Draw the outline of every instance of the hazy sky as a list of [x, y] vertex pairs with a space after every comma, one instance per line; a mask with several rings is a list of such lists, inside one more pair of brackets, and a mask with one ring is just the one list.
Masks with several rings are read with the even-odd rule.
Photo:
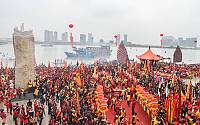
[[114, 34], [123, 33], [128, 34], [128, 40], [134, 43], [159, 44], [160, 37], [159, 34], [162, 33], [165, 35], [172, 35], [176, 37], [180, 36], [187, 37], [200, 37], [200, 0], [0, 0], [0, 38], [11, 37], [14, 27], [19, 25], [23, 22], [25, 23], [26, 29], [33, 29], [36, 39], [43, 40], [43, 33], [45, 29], [53, 30], [58, 31], [60, 37], [61, 32], [69, 31], [68, 24], [73, 23], [75, 26], [73, 30], [75, 36], [75, 40], [79, 40], [79, 34], [84, 33], [93, 32], [95, 39], [95, 41], [99, 41], [100, 38], [104, 38], [104, 40], [112, 39]]

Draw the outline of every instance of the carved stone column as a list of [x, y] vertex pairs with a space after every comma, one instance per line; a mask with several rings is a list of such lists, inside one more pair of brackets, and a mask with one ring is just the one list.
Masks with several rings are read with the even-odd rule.
[[33, 81], [35, 78], [35, 50], [34, 37], [32, 31], [23, 31], [24, 28], [21, 28], [21, 30], [18, 30], [16, 27], [13, 34], [13, 43], [15, 58], [15, 87], [18, 88], [22, 88], [26, 89], [28, 87], [27, 84], [31, 79]]

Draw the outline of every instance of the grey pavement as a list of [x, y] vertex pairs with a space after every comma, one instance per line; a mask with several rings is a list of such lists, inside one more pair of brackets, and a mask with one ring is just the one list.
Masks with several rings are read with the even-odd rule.
[[[48, 112], [47, 105], [44, 105], [45, 109], [45, 114], [42, 124], [44, 125], [48, 125], [49, 119], [50, 118], [48, 114]], [[15, 125], [14, 121], [11, 115], [9, 114], [11, 113], [6, 113], [7, 117], [6, 120], [6, 124], [4, 125]], [[25, 105], [27, 104], [28, 100], [25, 100], [21, 101], [17, 101], [12, 103], [14, 106], [17, 102], [21, 107], [22, 104]], [[3, 106], [4, 107], [4, 111], [6, 112], [6, 108], [7, 107]], [[2, 120], [0, 117], [0, 125], [2, 124], [2, 122], [1, 124]], [[31, 101], [33, 102], [35, 100], [32, 99]], [[18, 120], [18, 125], [19, 123], [19, 118]]]

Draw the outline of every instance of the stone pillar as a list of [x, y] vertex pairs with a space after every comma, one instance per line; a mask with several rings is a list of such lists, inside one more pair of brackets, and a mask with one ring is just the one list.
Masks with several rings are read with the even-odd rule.
[[22, 88], [26, 89], [28, 87], [27, 84], [30, 81], [28, 80], [32, 80], [32, 82], [35, 78], [35, 52], [34, 37], [32, 31], [23, 31], [24, 27], [22, 27], [21, 30], [19, 30], [16, 28], [14, 29], [13, 38], [13, 43], [15, 58], [15, 87], [18, 88]]

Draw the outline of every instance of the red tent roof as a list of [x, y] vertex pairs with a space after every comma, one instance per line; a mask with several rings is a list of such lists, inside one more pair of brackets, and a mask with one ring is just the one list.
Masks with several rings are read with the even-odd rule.
[[137, 58], [141, 60], [153, 60], [158, 61], [162, 58], [160, 56], [156, 55], [151, 51], [150, 46], [149, 49], [143, 54], [139, 56], [136, 55]]

